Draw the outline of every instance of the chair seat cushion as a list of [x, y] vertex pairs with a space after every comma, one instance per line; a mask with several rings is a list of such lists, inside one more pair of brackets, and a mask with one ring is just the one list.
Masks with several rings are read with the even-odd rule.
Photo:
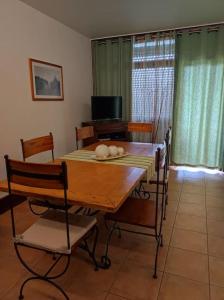
[[42, 216], [21, 235], [16, 236], [14, 242], [26, 245], [59, 253], [70, 254], [72, 246], [73, 246], [88, 233], [89, 230], [95, 225], [97, 221], [95, 217], [86, 216], [80, 215], [69, 214], [69, 222], [70, 244], [70, 249], [67, 248], [66, 224], [65, 219], [65, 211], [57, 211], [49, 209], [46, 213]]
[[129, 197], [116, 213], [107, 213], [106, 215], [106, 219], [122, 223], [124, 223], [132, 225], [137, 225], [145, 227], [154, 228], [155, 226], [156, 204], [156, 202], [152, 200], [141, 199], [137, 198]]

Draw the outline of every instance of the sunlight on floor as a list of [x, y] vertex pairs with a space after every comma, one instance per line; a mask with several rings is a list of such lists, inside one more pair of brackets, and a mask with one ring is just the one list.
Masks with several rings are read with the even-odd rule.
[[221, 171], [217, 169], [210, 169], [202, 167], [196, 167], [180, 166], [171, 166], [170, 168], [174, 170], [179, 171], [184, 170], [182, 171], [197, 172], [203, 172], [209, 174], [217, 174], [224, 175], [224, 172]]

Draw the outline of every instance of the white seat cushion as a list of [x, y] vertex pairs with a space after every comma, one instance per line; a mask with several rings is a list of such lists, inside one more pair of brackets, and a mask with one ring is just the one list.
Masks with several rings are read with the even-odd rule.
[[[21, 235], [16, 236], [14, 242], [36, 247], [36, 248], [43, 249], [59, 253], [67, 254], [71, 254], [71, 249], [67, 248], [67, 241], [66, 230], [65, 213], [62, 211], [57, 211], [49, 209], [46, 213], [42, 216]], [[70, 248], [75, 244], [95, 225], [97, 221], [95, 217], [79, 215], [69, 214], [69, 222], [70, 244]]]

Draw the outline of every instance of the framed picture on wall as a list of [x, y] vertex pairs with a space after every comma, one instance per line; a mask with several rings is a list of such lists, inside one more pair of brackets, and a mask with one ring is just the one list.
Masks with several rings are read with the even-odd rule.
[[62, 66], [57, 65], [42, 61], [34, 59], [29, 59], [30, 72], [31, 82], [31, 89], [33, 101], [34, 100], [44, 101], [64, 100], [63, 85], [63, 79]]

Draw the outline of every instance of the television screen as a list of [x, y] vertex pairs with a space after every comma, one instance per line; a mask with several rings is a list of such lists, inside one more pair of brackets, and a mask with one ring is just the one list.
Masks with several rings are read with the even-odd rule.
[[102, 120], [121, 119], [122, 117], [122, 97], [120, 96], [92, 96], [91, 100], [92, 114], [92, 120]]

